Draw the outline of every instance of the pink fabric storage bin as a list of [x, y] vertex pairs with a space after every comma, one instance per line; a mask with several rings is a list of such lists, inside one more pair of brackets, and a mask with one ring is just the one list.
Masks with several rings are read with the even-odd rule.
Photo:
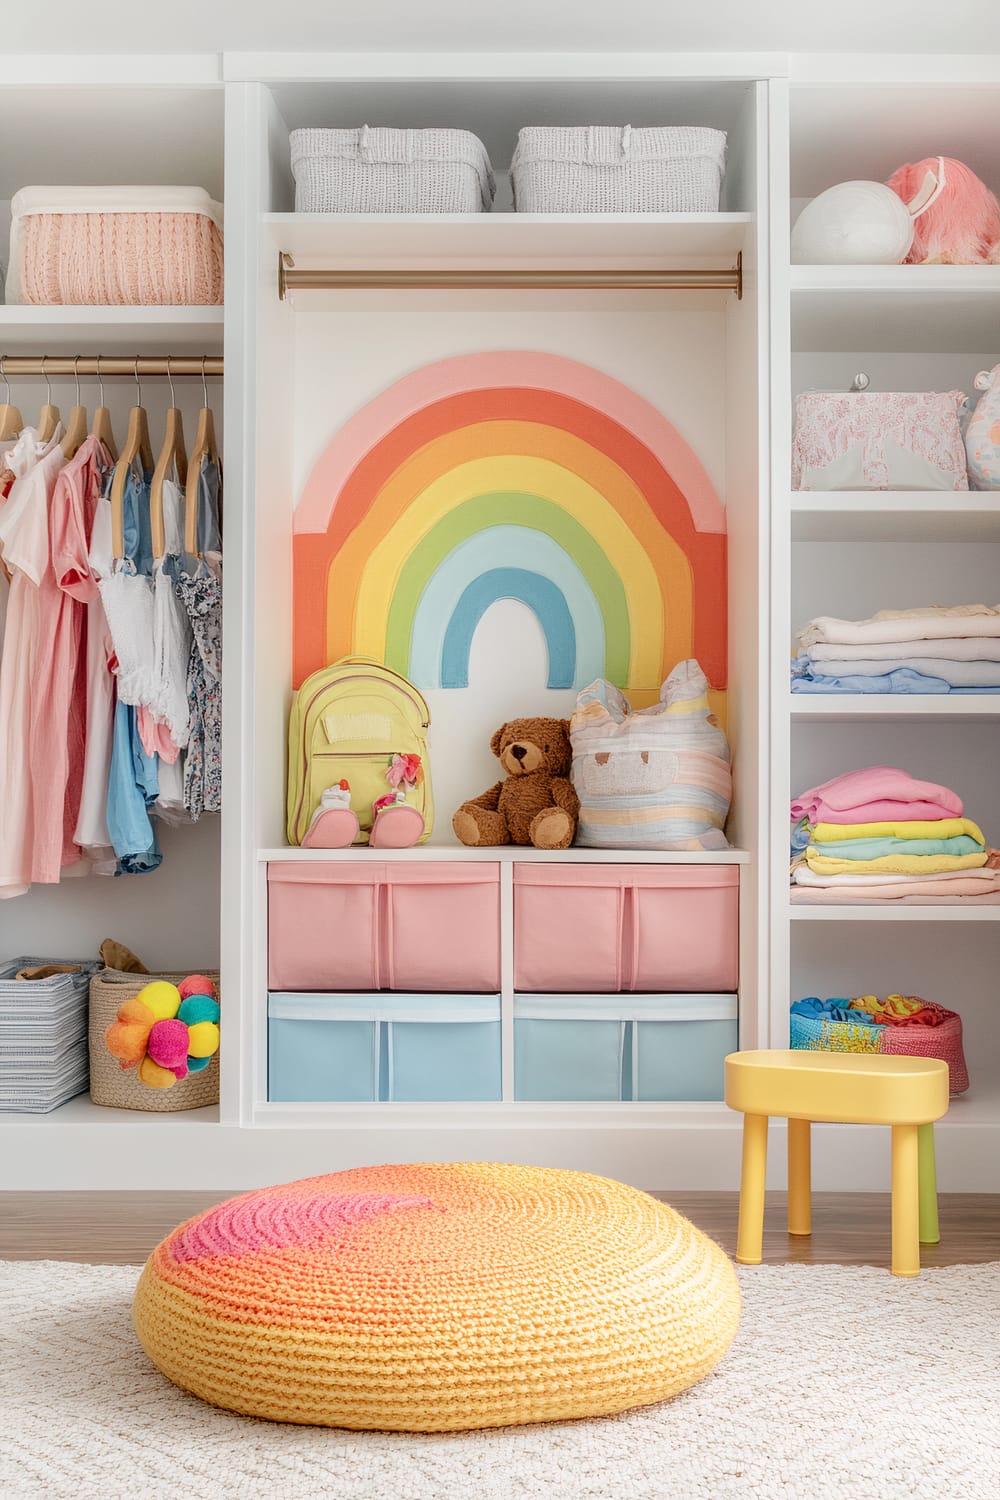
[[499, 865], [453, 863], [387, 866], [383, 986], [393, 990], [495, 993], [500, 989]]
[[269, 988], [287, 991], [355, 991], [393, 990], [492, 993], [499, 991], [499, 866], [491, 864], [429, 863], [422, 865], [362, 860], [343, 863], [282, 862], [269, 865]]
[[515, 988], [520, 992], [605, 993], [620, 991], [682, 992], [686, 993], [736, 991], [738, 979], [738, 869], [732, 866], [524, 865], [515, 866]]
[[630, 949], [624, 960], [629, 979], [628, 988], [635, 991], [670, 992], [736, 992], [738, 985], [739, 868], [731, 866], [673, 866], [652, 869], [642, 868], [631, 871]]
[[527, 992], [604, 993], [623, 989], [622, 963], [625, 892], [621, 867], [613, 866], [518, 864], [514, 871], [515, 990]]
[[270, 990], [367, 991], [379, 989], [377, 867], [359, 867], [354, 864], [280, 863], [268, 865], [268, 983]]

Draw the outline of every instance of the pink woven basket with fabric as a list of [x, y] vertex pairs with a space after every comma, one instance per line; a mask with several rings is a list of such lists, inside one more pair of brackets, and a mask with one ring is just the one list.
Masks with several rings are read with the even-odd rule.
[[969, 1077], [964, 1055], [962, 1022], [960, 1016], [932, 1002], [925, 1002], [928, 1008], [943, 1014], [944, 1018], [939, 1026], [906, 1025], [881, 1027], [880, 1051], [886, 1054], [897, 1054], [941, 1059], [948, 1063], [950, 1093], [959, 1094], [969, 1090]]
[[934, 1002], [924, 1001], [922, 1006], [941, 1015], [944, 1019], [936, 1026], [913, 1024], [878, 1024], [865, 1010], [851, 1011], [851, 1020], [841, 1021], [819, 1016], [790, 1015], [790, 1044], [793, 1049], [878, 1053], [936, 1058], [949, 1064], [949, 1090], [954, 1096], [968, 1090], [970, 1081], [964, 1055], [962, 1021], [959, 1015]]

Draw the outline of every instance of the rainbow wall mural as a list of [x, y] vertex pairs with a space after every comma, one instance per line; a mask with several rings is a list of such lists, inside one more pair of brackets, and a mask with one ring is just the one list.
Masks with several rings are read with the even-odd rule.
[[697, 656], [715, 690], [724, 689], [726, 677], [726, 543], [724, 510], [698, 458], [661, 414], [633, 390], [590, 366], [546, 353], [507, 351], [455, 357], [415, 370], [369, 403], [336, 432], [304, 488], [294, 519], [294, 683], [347, 653], [369, 654], [411, 678], [420, 689], [467, 686], [470, 645], [478, 624], [495, 600], [514, 597], [535, 613], [547, 642], [549, 687], [580, 687], [602, 675], [629, 693], [638, 706], [653, 700], [674, 663]]

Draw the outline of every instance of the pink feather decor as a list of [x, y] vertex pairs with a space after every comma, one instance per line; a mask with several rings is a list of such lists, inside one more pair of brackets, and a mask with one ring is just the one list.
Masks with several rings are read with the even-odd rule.
[[952, 158], [935, 157], [902, 166], [893, 173], [887, 184], [913, 211], [914, 200], [923, 197], [929, 173], [939, 184], [925, 209], [917, 210], [914, 222], [914, 239], [905, 264], [967, 264], [1000, 263], [1000, 205], [995, 195], [964, 163]]

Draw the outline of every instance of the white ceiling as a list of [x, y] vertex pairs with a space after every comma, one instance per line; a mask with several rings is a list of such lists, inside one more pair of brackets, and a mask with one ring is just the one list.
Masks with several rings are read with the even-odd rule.
[[37, 5], [5, 3], [2, 27], [6, 77], [11, 78], [10, 52], [41, 52], [50, 38], [58, 52], [373, 50], [409, 51], [544, 50], [789, 51], [979, 53], [1000, 50], [1000, 6], [990, 0], [818, 0], [572, 0], [432, 0], [166, 0], [44, 0], [44, 31], [39, 27], [40, 9]]

